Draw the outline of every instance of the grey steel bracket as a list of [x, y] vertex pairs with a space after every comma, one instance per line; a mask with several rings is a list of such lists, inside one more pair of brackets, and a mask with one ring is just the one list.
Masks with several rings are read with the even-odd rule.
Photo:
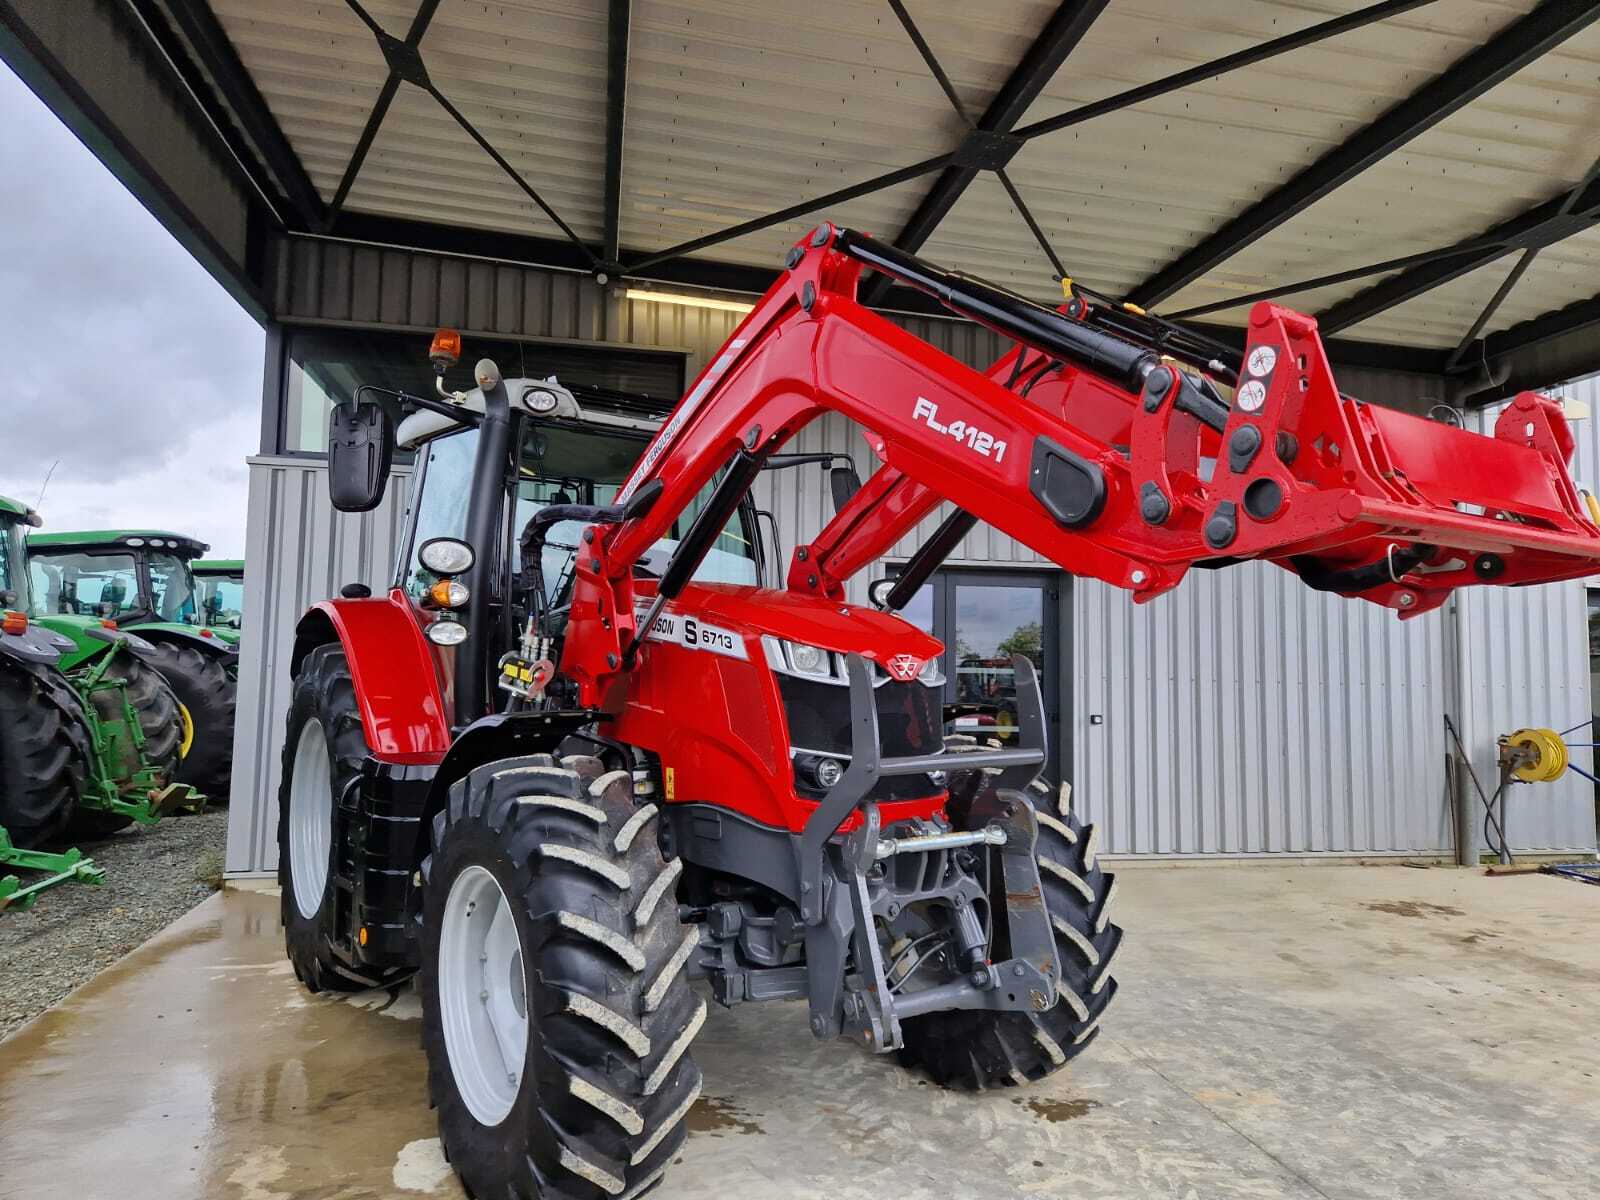
[[[801, 916], [805, 929], [812, 1031], [824, 1039], [846, 1031], [881, 1053], [901, 1046], [901, 1020], [919, 1013], [958, 1008], [1042, 1011], [1055, 1003], [1058, 972], [1049, 920], [1032, 854], [1038, 831], [1031, 804], [1021, 792], [1037, 775], [1046, 758], [1048, 742], [1037, 675], [1025, 656], [1013, 656], [1017, 689], [1019, 746], [961, 754], [958, 764], [944, 753], [882, 758], [870, 667], [859, 654], [845, 658], [850, 695], [851, 761], [844, 774], [809, 817], [796, 844]], [[1016, 950], [1003, 963], [983, 965], [956, 979], [902, 997], [891, 992], [874, 920], [902, 898], [869, 880], [881, 859], [903, 851], [942, 854], [962, 842], [1000, 851], [1009, 941]], [[943, 834], [881, 841], [878, 808], [865, 800], [881, 777], [941, 772], [953, 768], [991, 772], [1008, 795], [991, 816], [974, 814], [968, 836], [945, 841]], [[958, 922], [976, 923], [974, 899], [959, 886], [947, 898], [956, 904]], [[860, 810], [862, 825], [841, 843], [836, 839], [842, 825]], [[844, 967], [853, 958], [854, 969], [847, 980]]]

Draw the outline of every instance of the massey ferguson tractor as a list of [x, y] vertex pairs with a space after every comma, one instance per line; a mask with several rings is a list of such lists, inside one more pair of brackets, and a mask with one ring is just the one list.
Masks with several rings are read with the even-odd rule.
[[[695, 980], [721, 1005], [799, 999], [816, 1039], [845, 1038], [955, 1086], [1037, 1082], [1089, 1047], [1114, 990], [1113, 880], [1097, 857], [1097, 837], [1039, 776], [1050, 737], [1032, 664], [1013, 658], [1017, 745], [943, 738], [941, 644], [896, 614], [975, 522], [984, 520], [1068, 569], [1154, 600], [1191, 570], [1269, 558], [1315, 587], [1418, 615], [1467, 583], [1521, 584], [1589, 575], [1600, 563], [1600, 525], [1567, 471], [1574, 441], [1555, 402], [1520, 394], [1488, 438], [1342, 396], [1312, 319], [1265, 302], [1252, 312], [1242, 353], [1080, 294], [1056, 311], [826, 223], [792, 249], [782, 274], [665, 421], [478, 361], [470, 392], [443, 387], [460, 338], [435, 339], [436, 395], [410, 396], [364, 387], [331, 415], [330, 496], [337, 509], [365, 511], [381, 499], [397, 440], [418, 463], [401, 566], [387, 596], [351, 583], [297, 625], [280, 806], [282, 913], [290, 961], [309, 989], [360, 989], [418, 973], [430, 1083], [446, 1154], [475, 1197], [637, 1197], [658, 1182], [679, 1148], [702, 1081], [691, 1051], [708, 1011]], [[794, 549], [782, 587], [768, 586], [749, 490], [800, 428], [831, 409], [859, 424], [882, 463], [812, 542]], [[1017, 343], [988, 373], [967, 368], [856, 301], [862, 269], [880, 271]], [[895, 581], [873, 583], [868, 606], [846, 601], [845, 585], [943, 502], [953, 510]]]

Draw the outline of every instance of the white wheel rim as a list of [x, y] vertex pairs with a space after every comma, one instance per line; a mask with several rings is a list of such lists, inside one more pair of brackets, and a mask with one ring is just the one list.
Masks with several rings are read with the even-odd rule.
[[329, 872], [332, 828], [332, 776], [326, 736], [321, 722], [313, 718], [304, 725], [297, 743], [291, 777], [289, 800], [289, 830], [290, 874], [296, 904], [302, 916], [308, 919], [315, 918], [321, 906]]
[[440, 930], [438, 969], [439, 1004], [448, 1060], [457, 1089], [474, 1118], [485, 1126], [496, 1126], [507, 1117], [515, 1101], [523, 1072], [528, 1036], [526, 982], [520, 941], [511, 908], [496, 878], [482, 867], [468, 866], [455, 878], [447, 898]]

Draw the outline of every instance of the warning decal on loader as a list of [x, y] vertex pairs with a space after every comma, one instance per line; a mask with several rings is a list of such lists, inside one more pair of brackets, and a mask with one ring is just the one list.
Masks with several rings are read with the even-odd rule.
[[[734, 631], [712, 625], [698, 619], [663, 610], [645, 634], [647, 640], [670, 643], [691, 649], [711, 652], [743, 660], [748, 658], [743, 637]], [[649, 605], [647, 601], [637, 607], [636, 620], [641, 622], [647, 617]]]

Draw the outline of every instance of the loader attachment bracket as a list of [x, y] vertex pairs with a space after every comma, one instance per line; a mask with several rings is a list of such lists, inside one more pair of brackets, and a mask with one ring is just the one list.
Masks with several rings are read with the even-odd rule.
[[[882, 758], [870, 670], [865, 658], [847, 657], [851, 697], [851, 765], [813, 813], [796, 844], [801, 913], [804, 922], [812, 1030], [819, 1039], [844, 1034], [882, 1053], [902, 1046], [901, 1021], [923, 1013], [961, 1008], [1039, 1012], [1056, 1003], [1059, 969], [1034, 853], [1038, 824], [1025, 790], [1045, 761], [1047, 740], [1043, 703], [1036, 674], [1028, 658], [1016, 655], [1019, 746], [960, 755], [960, 770], [992, 773], [996, 781], [972, 807], [965, 831], [930, 825], [885, 838], [877, 805], [864, 800], [880, 777], [949, 770], [953, 763], [944, 753]], [[936, 902], [952, 911], [952, 941], [963, 967], [952, 979], [907, 992], [892, 978], [879, 937], [879, 927], [913, 904]], [[972, 874], [944, 869], [945, 855], [974, 849], [1000, 869], [984, 871], [992, 886], [986, 889]], [[838, 831], [857, 812], [861, 823], [841, 840]], [[995, 945], [1005, 946], [1006, 958], [992, 962]]]

